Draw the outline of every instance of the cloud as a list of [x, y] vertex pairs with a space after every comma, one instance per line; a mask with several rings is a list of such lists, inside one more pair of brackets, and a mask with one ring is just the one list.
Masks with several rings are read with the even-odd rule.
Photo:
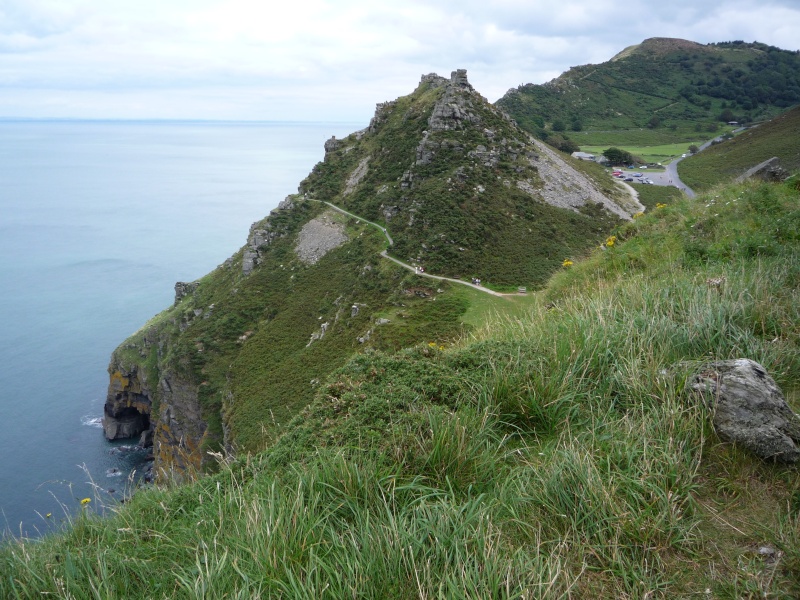
[[402, 3], [378, 3], [361, 0], [299, 0], [279, 4], [253, 0], [140, 0], [134, 3], [103, 0], [4, 0], [0, 13], [0, 115], [74, 117], [165, 118], [292, 119], [368, 120], [376, 103], [411, 92], [422, 73], [437, 72], [446, 76], [455, 68], [467, 68], [473, 85], [492, 101], [520, 83], [548, 81], [572, 66], [605, 61], [627, 46], [651, 37], [679, 37], [704, 43], [737, 39], [762, 42], [797, 50], [800, 9], [793, 0], [774, 0], [757, 6], [748, 0], [677, 0], [657, 7], [643, 0], [631, 0], [623, 5], [609, 0], [546, 0], [407, 0]]

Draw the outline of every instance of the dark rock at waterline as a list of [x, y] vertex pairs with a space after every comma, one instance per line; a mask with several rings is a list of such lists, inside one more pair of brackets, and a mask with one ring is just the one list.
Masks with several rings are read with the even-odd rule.
[[154, 431], [151, 429], [147, 429], [142, 432], [138, 445], [139, 447], [143, 448], [149, 448], [153, 446], [153, 441]]
[[763, 459], [784, 463], [796, 463], [800, 458], [800, 417], [789, 408], [780, 389], [761, 365], [749, 359], [735, 359], [707, 364], [689, 383], [692, 389], [703, 394], [713, 413], [713, 425], [718, 435], [723, 439], [744, 447]]

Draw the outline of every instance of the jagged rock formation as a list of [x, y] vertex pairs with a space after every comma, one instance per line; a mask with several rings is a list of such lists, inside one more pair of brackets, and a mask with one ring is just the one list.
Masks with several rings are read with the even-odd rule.
[[[272, 221], [264, 220], [251, 226], [247, 242], [242, 261], [242, 271], [244, 275], [249, 275], [252, 271], [259, 263], [263, 253], [275, 239], [286, 235], [286, 231], [275, 227]], [[293, 202], [291, 198], [287, 196], [277, 207], [276, 211], [283, 211], [290, 210], [293, 206]]]

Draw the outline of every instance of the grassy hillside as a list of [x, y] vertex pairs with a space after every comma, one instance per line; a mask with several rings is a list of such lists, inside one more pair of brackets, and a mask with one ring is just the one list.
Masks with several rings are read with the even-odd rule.
[[783, 168], [791, 172], [800, 168], [800, 107], [796, 107], [765, 123], [747, 130], [733, 138], [722, 143], [713, 145], [702, 152], [688, 158], [680, 163], [679, 172], [681, 179], [694, 190], [706, 190], [719, 183], [729, 181], [737, 177], [758, 164], [773, 157], [778, 157]]
[[553, 134], [566, 135], [579, 144], [590, 146], [619, 146], [614, 137], [616, 131], [624, 131], [624, 144], [650, 146], [676, 143], [689, 144], [698, 139], [709, 139], [723, 132], [728, 120], [743, 123], [765, 120], [800, 102], [800, 54], [757, 43], [730, 42], [705, 45], [678, 39], [652, 38], [624, 51], [605, 63], [575, 67], [545, 85], [526, 84], [510, 91], [496, 103], [511, 115], [521, 126], [545, 139]]
[[[457, 341], [431, 330], [422, 344], [395, 353], [376, 349], [351, 359], [319, 385], [312, 402], [270, 449], [228, 463], [219, 473], [184, 486], [140, 491], [110, 519], [95, 518], [90, 502], [68, 532], [42, 540], [11, 542], [0, 551], [0, 596], [11, 598], [53, 597], [140, 598], [414, 598], [425, 597], [514, 598], [788, 598], [800, 596], [800, 476], [796, 467], [765, 464], [715, 436], [704, 403], [686, 390], [685, 382], [707, 360], [746, 357], [761, 362], [783, 388], [797, 412], [800, 369], [800, 200], [794, 184], [748, 184], [715, 189], [714, 194], [655, 208], [615, 232], [616, 242], [559, 272], [524, 315], [499, 316]], [[721, 288], [707, 286], [708, 277], [726, 278]]]

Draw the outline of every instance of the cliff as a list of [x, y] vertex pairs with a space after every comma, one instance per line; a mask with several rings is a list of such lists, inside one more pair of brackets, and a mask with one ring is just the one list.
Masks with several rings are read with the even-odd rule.
[[[540, 287], [566, 257], [580, 255], [641, 207], [606, 179], [535, 141], [473, 89], [462, 69], [447, 78], [425, 74], [413, 94], [380, 104], [368, 127], [345, 138], [325, 142], [325, 157], [300, 184], [298, 195], [290, 196], [266, 218], [252, 225], [245, 246], [211, 273], [197, 282], [176, 284], [175, 303], [120, 346], [111, 357], [104, 427], [108, 439], [142, 436], [154, 445], [155, 471], [160, 477], [208, 468], [208, 451], [255, 451], [270, 445], [294, 416], [312, 399], [316, 385], [354, 354], [378, 350], [395, 350], [424, 341], [449, 342], [468, 329], [463, 318], [474, 299], [463, 286], [414, 276], [414, 268], [454, 279], [479, 280], [498, 291]], [[399, 263], [380, 257], [390, 240], [389, 252]]]

